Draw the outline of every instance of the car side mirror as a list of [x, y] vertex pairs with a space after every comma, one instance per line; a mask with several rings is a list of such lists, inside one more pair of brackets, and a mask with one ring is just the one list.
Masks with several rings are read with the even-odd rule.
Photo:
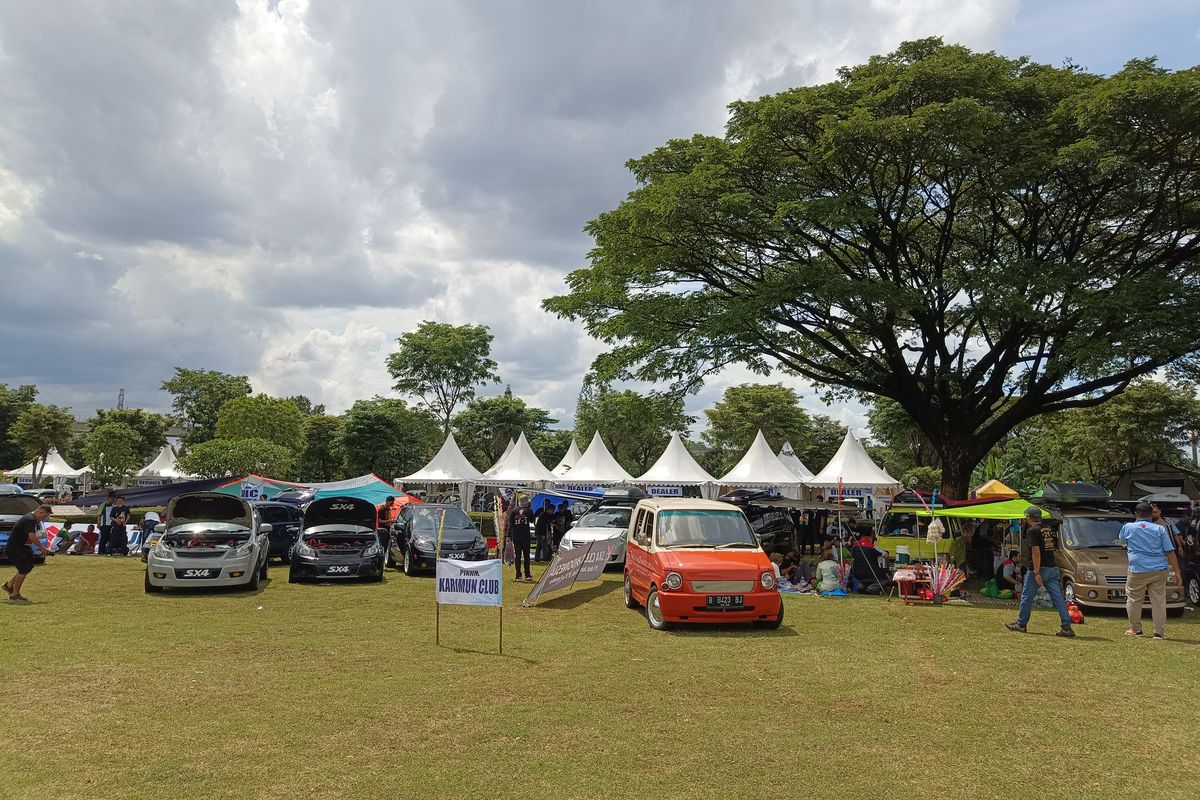
[[166, 527], [164, 523], [160, 523], [154, 526], [154, 530], [156, 533], [161, 534], [165, 533]]
[[259, 529], [260, 533], [265, 534], [269, 534], [273, 531], [273, 527], [271, 523], [262, 523]]

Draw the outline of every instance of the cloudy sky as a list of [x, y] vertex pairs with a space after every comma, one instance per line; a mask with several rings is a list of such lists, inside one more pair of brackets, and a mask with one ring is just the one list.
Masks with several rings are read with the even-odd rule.
[[[925, 35], [1057, 63], [1068, 57], [1094, 71], [1112, 72], [1130, 57], [1156, 54], [1173, 69], [1200, 62], [1200, 5], [1190, 0], [806, 0], [616, 0], [332, 1], [278, 0], [4, 0], [0, 16], [0, 383], [38, 383], [43, 401], [70, 405], [80, 417], [113, 404], [121, 387], [129, 405], [166, 410], [170, 399], [157, 388], [176, 365], [249, 374], [257, 391], [303, 393], [339, 412], [355, 399], [389, 391], [384, 359], [397, 336], [423, 319], [488, 324], [496, 336], [494, 354], [514, 392], [570, 421], [581, 379], [599, 348], [572, 325], [541, 313], [538, 301], [563, 289], [562, 275], [583, 263], [590, 241], [580, 232], [585, 221], [619, 203], [632, 184], [622, 164], [672, 137], [721, 132], [727, 102], [831, 78], [838, 67]], [[746, 376], [732, 372], [712, 381], [689, 405], [700, 410]], [[861, 408], [824, 408], [806, 388], [806, 405], [858, 425]]]

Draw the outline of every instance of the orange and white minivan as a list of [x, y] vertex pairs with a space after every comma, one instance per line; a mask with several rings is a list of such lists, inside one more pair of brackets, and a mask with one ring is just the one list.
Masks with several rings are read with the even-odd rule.
[[632, 609], [643, 607], [651, 628], [664, 631], [679, 622], [751, 622], [760, 627], [777, 628], [783, 621], [783, 607], [772, 566], [740, 508], [727, 503], [697, 499], [653, 498], [641, 500], [634, 509], [628, 530], [624, 584], [625, 604]]

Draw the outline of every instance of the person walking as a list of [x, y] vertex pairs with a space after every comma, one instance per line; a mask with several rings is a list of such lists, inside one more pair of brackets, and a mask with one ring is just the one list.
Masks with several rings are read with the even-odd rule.
[[1150, 600], [1154, 639], [1165, 640], [1166, 594], [1170, 567], [1176, 576], [1182, 575], [1172, 539], [1165, 527], [1151, 520], [1153, 509], [1149, 503], [1142, 501], [1135, 508], [1136, 520], [1123, 526], [1119, 534], [1119, 539], [1125, 543], [1128, 555], [1128, 568], [1126, 584], [1126, 605], [1130, 627], [1126, 632], [1129, 636], [1142, 637], [1142, 608], [1147, 593]]
[[516, 580], [521, 581], [522, 559], [524, 560], [524, 581], [532, 580], [530, 570], [530, 521], [529, 502], [526, 498], [515, 504], [508, 513], [507, 520], [507, 533], [514, 545]]
[[30, 602], [21, 593], [23, 583], [34, 566], [32, 546], [41, 551], [43, 555], [51, 555], [51, 551], [42, 544], [38, 535], [41, 525], [49, 516], [52, 510], [50, 505], [41, 505], [33, 511], [20, 517], [12, 529], [6, 547], [6, 557], [16, 570], [14, 577], [2, 587], [8, 595], [10, 602], [23, 604]]
[[100, 555], [107, 555], [110, 551], [110, 539], [112, 528], [111, 511], [116, 495], [115, 491], [110, 490], [107, 494], [106, 500], [100, 506], [98, 512], [97, 523], [99, 530], [99, 541], [97, 550]]
[[1042, 513], [1039, 508], [1031, 506], [1024, 512], [1027, 526], [1023, 539], [1025, 562], [1030, 567], [1026, 570], [1022, 590], [1018, 617], [1016, 621], [1005, 626], [1010, 631], [1025, 633], [1031, 616], [1034, 599], [1038, 588], [1045, 587], [1060, 617], [1061, 627], [1055, 635], [1070, 638], [1075, 636], [1070, 617], [1063, 595], [1060, 571], [1056, 563], [1055, 555], [1057, 548], [1056, 531], [1041, 524]]

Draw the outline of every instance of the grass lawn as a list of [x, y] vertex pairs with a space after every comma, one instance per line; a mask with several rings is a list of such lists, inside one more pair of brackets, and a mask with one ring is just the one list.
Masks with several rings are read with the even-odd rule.
[[1014, 611], [988, 607], [911, 607], [866, 596], [839, 600], [788, 596], [782, 629], [694, 628], [661, 635], [623, 606], [617, 573], [529, 610], [519, 607], [529, 585], [506, 585], [505, 656], [496, 655], [497, 609], [443, 607], [441, 648], [434, 645], [433, 580], [392, 573], [384, 584], [290, 585], [279, 567], [260, 593], [144, 595], [139, 560], [59, 557], [33, 573], [25, 589], [33, 606], [0, 605], [0, 664], [4, 678], [5, 745], [0, 752], [0, 797], [7, 798], [728, 798], [1181, 798], [1200, 793], [1195, 751], [1200, 734], [1200, 613], [1169, 621], [1167, 643], [1126, 638], [1123, 617], [1091, 615], [1072, 642], [1054, 637], [1054, 612], [1036, 611], [1029, 636], [1003, 631]]

